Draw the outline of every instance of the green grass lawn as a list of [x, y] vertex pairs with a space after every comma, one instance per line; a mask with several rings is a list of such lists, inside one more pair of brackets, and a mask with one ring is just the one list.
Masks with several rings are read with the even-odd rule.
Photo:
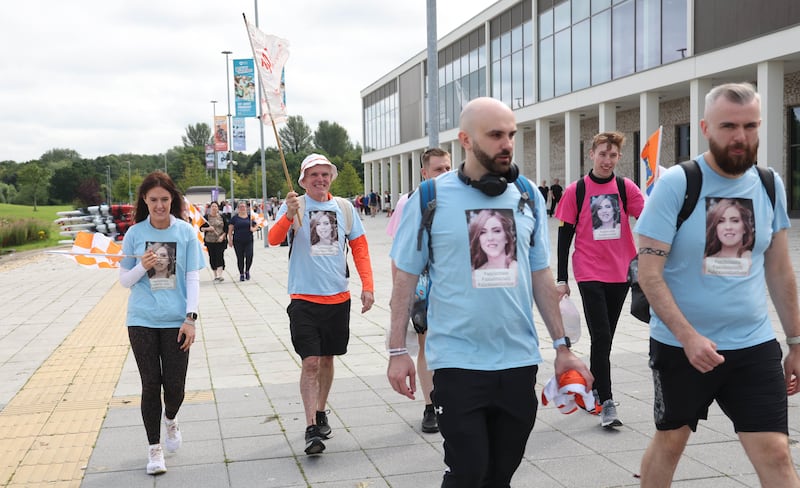
[[57, 212], [62, 211], [66, 211], [75, 209], [71, 205], [49, 206], [38, 206], [35, 212], [33, 206], [6, 204], [0, 204], [0, 227], [4, 226], [4, 221], [12, 221], [26, 219], [34, 219], [40, 221], [43, 229], [49, 230], [49, 238], [7, 248], [2, 248], [3, 252], [12, 249], [19, 251], [30, 250], [58, 246], [58, 241], [65, 238], [59, 235], [60, 227], [52, 222], [58, 217]]

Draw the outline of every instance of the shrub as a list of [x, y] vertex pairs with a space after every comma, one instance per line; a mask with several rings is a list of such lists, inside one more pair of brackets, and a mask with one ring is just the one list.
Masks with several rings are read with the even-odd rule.
[[5, 220], [0, 220], [0, 248], [15, 246], [48, 239], [50, 234], [50, 230], [49, 225], [38, 219], [22, 219], [13, 221]]

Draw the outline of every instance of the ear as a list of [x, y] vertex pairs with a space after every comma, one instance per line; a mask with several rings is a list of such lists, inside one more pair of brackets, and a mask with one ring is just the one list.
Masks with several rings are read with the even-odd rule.
[[701, 131], [704, 136], [704, 137], [708, 138], [708, 124], [706, 120], [705, 119], [701, 119], [700, 121], [700, 125]]
[[459, 141], [464, 149], [470, 151], [471, 151], [471, 138], [467, 133], [463, 131], [459, 131], [458, 136]]

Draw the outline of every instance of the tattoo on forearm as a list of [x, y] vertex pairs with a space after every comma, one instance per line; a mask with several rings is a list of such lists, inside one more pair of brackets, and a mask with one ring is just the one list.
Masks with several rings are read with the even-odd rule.
[[646, 254], [653, 255], [663, 257], [665, 258], [669, 256], [669, 252], [663, 250], [647, 247], [639, 248], [638, 255]]

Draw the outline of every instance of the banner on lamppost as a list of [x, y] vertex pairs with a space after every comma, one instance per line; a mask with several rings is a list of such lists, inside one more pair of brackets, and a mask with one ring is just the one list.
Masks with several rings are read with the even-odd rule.
[[246, 142], [245, 119], [240, 117], [233, 117], [232, 120], [232, 149], [235, 151], [246, 151]]
[[249, 59], [239, 59], [233, 61], [234, 69], [234, 79], [235, 107], [236, 117], [257, 117], [255, 74], [254, 59]]
[[228, 151], [228, 136], [226, 116], [214, 116], [214, 145], [216, 151]]
[[217, 168], [222, 171], [227, 170], [228, 166], [228, 153], [226, 152], [217, 152]]
[[214, 144], [205, 144], [205, 157], [206, 169], [214, 169]]

